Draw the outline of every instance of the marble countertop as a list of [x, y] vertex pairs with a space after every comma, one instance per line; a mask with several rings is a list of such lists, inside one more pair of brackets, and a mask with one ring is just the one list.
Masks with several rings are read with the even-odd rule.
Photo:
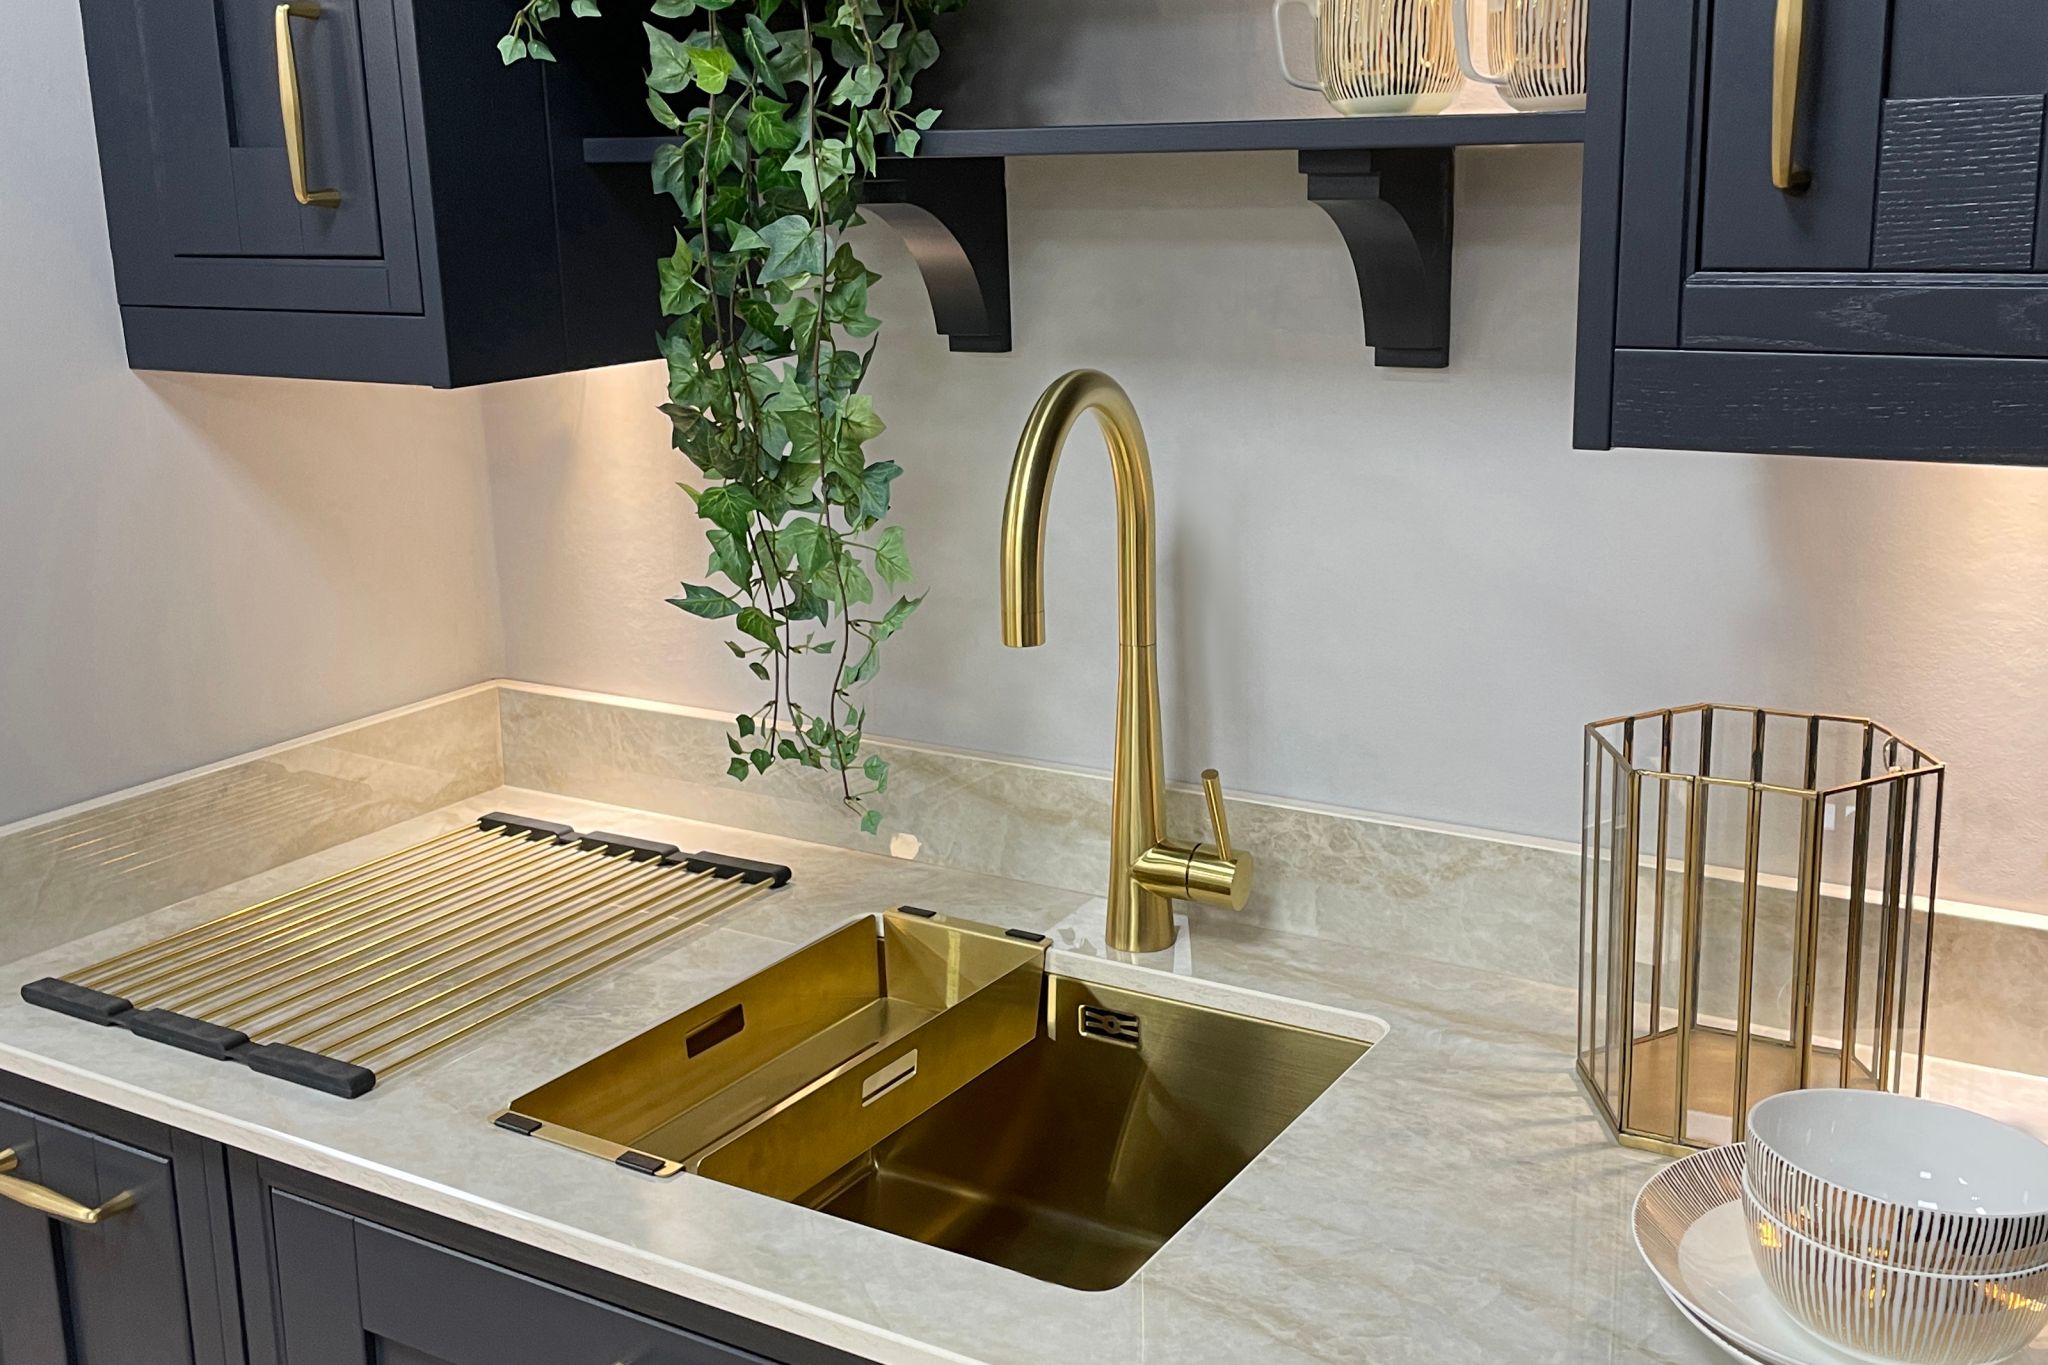
[[[1628, 1228], [1629, 1205], [1658, 1160], [1614, 1145], [1579, 1091], [1570, 1065], [1574, 993], [1551, 985], [1255, 927], [1201, 910], [1171, 952], [1123, 961], [1099, 947], [1101, 901], [1016, 882], [525, 791], [499, 790], [0, 969], [0, 1067], [884, 1362], [1129, 1362], [1682, 1362], [1725, 1361], [1670, 1306], [1636, 1255]], [[1071, 1290], [702, 1179], [649, 1180], [488, 1124], [511, 1099], [857, 916], [903, 903], [1053, 935], [1053, 968], [1078, 976], [1315, 1025], [1365, 1013], [1387, 1022], [1390, 1033], [1124, 1286], [1097, 1294]], [[421, 839], [493, 808], [791, 864], [795, 881], [684, 934], [667, 949], [534, 1007], [351, 1102], [327, 1097], [24, 1005], [17, 987]], [[2048, 1341], [2021, 1359], [2048, 1363]]]

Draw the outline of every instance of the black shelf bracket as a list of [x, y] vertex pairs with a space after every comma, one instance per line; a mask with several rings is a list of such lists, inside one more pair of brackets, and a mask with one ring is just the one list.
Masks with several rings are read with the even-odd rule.
[[1454, 150], [1446, 146], [1362, 150], [1302, 150], [1298, 167], [1308, 180], [1307, 197], [1333, 219], [1351, 255], [1363, 303], [1365, 336], [1379, 367], [1442, 368], [1448, 365], [1453, 222]]
[[936, 325], [954, 352], [1002, 353], [1012, 349], [1011, 289], [1004, 157], [886, 159], [863, 188], [862, 215], [892, 226], [906, 243], [930, 296]]

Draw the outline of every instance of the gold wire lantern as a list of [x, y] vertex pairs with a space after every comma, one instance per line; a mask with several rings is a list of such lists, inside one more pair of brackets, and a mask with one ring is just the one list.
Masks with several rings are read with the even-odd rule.
[[1608, 1124], [1622, 1143], [1673, 1154], [1741, 1139], [1750, 1105], [1781, 1090], [1832, 1086], [1920, 1091], [1945, 766], [1868, 719], [1700, 703], [1596, 722], [1585, 727], [1577, 1069]]

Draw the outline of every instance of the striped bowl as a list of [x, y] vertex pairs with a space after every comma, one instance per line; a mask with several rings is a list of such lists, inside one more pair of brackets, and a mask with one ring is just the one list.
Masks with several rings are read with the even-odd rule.
[[1745, 1142], [1747, 1178], [1760, 1204], [1785, 1226], [1820, 1244], [1871, 1261], [1939, 1274], [2012, 1274], [2048, 1266], [2048, 1147], [2023, 1131], [1966, 1110], [1905, 1096], [1855, 1090], [1806, 1090], [1772, 1096], [1751, 1110]]
[[1752, 1251], [1765, 1284], [1796, 1322], [1823, 1339], [1851, 1353], [1873, 1361], [1911, 1365], [1991, 1365], [2021, 1351], [2048, 1322], [2048, 1267], [2002, 1275], [1935, 1274], [1854, 1256], [1794, 1231], [1763, 1206], [1746, 1175], [1741, 1190]]

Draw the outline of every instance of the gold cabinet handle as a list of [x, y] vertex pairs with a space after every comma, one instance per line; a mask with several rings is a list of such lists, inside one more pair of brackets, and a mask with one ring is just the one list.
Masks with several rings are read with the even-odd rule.
[[14, 1149], [0, 1149], [0, 1197], [43, 1214], [75, 1225], [96, 1226], [108, 1218], [132, 1208], [135, 1202], [132, 1193], [124, 1191], [97, 1207], [81, 1204], [45, 1187], [9, 1174], [19, 1165]]
[[294, 197], [300, 205], [331, 207], [340, 204], [340, 193], [332, 189], [311, 190], [307, 189], [304, 125], [293, 39], [290, 25], [293, 18], [316, 20], [323, 14], [320, 4], [300, 1], [277, 5], [275, 13], [275, 39], [280, 109]]
[[1784, 192], [1804, 189], [1811, 180], [1808, 171], [1794, 164], [1804, 52], [1808, 0], [1777, 0], [1773, 56], [1771, 131], [1771, 177], [1773, 185]]

